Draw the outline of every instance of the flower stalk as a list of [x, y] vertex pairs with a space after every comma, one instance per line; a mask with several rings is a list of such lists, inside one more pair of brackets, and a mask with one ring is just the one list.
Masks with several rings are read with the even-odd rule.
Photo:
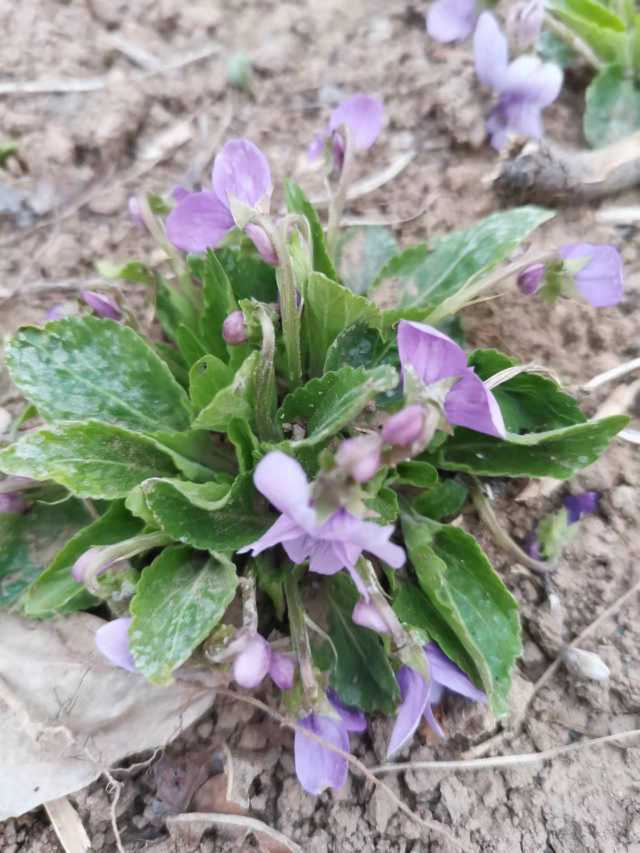
[[288, 576], [285, 582], [285, 594], [287, 602], [289, 624], [292, 646], [298, 663], [304, 698], [304, 705], [311, 709], [317, 701], [320, 693], [313, 666], [309, 637], [305, 617], [305, 613], [300, 590], [300, 574], [296, 571], [292, 571]]

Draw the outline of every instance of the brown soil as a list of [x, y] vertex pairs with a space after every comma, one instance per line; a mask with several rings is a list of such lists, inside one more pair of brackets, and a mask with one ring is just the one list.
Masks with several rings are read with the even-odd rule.
[[[387, 131], [361, 167], [363, 175], [378, 170], [411, 148], [417, 155], [395, 182], [357, 202], [350, 214], [396, 220], [424, 213], [397, 231], [405, 244], [469, 224], [498, 206], [489, 186], [496, 155], [483, 143], [482, 110], [474, 85], [468, 47], [446, 48], [427, 43], [420, 9], [403, 2], [192, 2], [141, 0], [137, 2], [26, 0], [0, 10], [4, 38], [2, 76], [9, 81], [107, 77], [107, 85], [98, 91], [11, 95], [0, 103], [1, 136], [18, 140], [22, 165], [0, 174], [0, 297], [17, 289], [21, 293], [1, 303], [0, 331], [5, 334], [27, 320], [39, 320], [48, 306], [71, 296], [68, 291], [42, 292], [46, 281], [91, 280], [95, 259], [139, 256], [153, 249], [129, 222], [125, 202], [132, 191], [157, 191], [198, 180], [221, 135], [247, 135], [266, 150], [277, 180], [291, 173], [311, 192], [320, 188], [318, 176], [309, 171], [302, 152], [339, 96], [359, 90], [378, 92], [386, 102]], [[127, 777], [117, 813], [126, 851], [250, 850], [209, 830], [200, 841], [167, 840], [163, 815], [184, 808], [185, 779], [209, 749], [213, 769], [223, 739], [242, 763], [250, 812], [295, 840], [305, 851], [450, 851], [451, 845], [424, 835], [380, 794], [353, 777], [339, 795], [305, 796], [293, 777], [291, 737], [245, 709], [222, 705], [171, 749], [164, 765]], [[533, 853], [640, 851], [640, 747], [607, 746], [563, 757], [541, 767], [468, 773], [414, 771], [386, 779], [413, 809], [444, 823], [474, 850]], [[526, 647], [513, 693], [516, 705], [562, 647], [632, 584], [640, 543], [636, 521], [640, 492], [640, 463], [637, 451], [621, 442], [567, 488], [603, 490], [601, 512], [587, 519], [546, 590], [480, 533], [472, 512], [464, 524], [478, 535], [522, 605]], [[547, 365], [573, 385], [640, 353], [637, 312], [640, 303], [638, 233], [596, 224], [597, 207], [566, 209], [534, 239], [542, 248], [580, 239], [618, 244], [628, 267], [627, 296], [619, 308], [598, 311], [568, 301], [551, 308], [512, 293], [468, 311], [464, 321], [469, 339]], [[562, 668], [532, 703], [522, 734], [509, 745], [510, 752], [528, 752], [640, 726], [640, 631], [635, 600], [600, 628], [584, 646], [599, 653], [612, 671], [608, 683], [581, 681]], [[453, 703], [446, 711], [450, 739], [444, 745], [419, 735], [410, 754], [413, 759], [457, 757], [492, 734], [492, 723], [476, 710]], [[51, 853], [60, 849], [43, 811], [0, 826], [2, 853]], [[95, 850], [114, 851], [106, 786], [99, 782], [74, 798]], [[117, 47], [125, 41], [167, 63], [202, 44], [218, 44], [220, 52], [183, 68], [134, 81], [141, 69]], [[518, 505], [507, 491], [498, 500], [499, 515], [514, 537], [523, 536], [536, 518], [558, 505], [565, 486], [550, 497]], [[557, 139], [577, 144], [582, 94], [569, 83], [559, 103], [547, 112], [547, 129]], [[234, 92], [226, 86], [226, 58], [240, 49], [252, 56], [255, 72], [251, 93]], [[356, 749], [367, 764], [381, 761], [385, 729], [376, 721]], [[200, 812], [220, 807], [220, 796], [209, 785], [195, 797]], [[154, 149], [166, 152], [163, 162], [132, 179]], [[7, 395], [7, 375], [0, 375], [0, 395]], [[180, 138], [180, 124], [191, 120], [190, 132]]]

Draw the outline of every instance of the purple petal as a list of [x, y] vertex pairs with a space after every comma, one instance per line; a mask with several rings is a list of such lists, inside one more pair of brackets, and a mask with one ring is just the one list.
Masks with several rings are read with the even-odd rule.
[[[294, 757], [296, 774], [304, 790], [313, 795], [318, 795], [328, 787], [339, 789], [345, 784], [347, 776], [347, 763], [346, 759], [324, 747], [316, 741], [309, 738], [300, 730], [296, 730], [294, 740]], [[299, 722], [300, 726], [317, 735], [345, 752], [349, 751], [348, 735], [343, 723], [328, 717], [313, 713]]]
[[537, 524], [535, 524], [533, 528], [528, 532], [524, 538], [522, 545], [524, 551], [532, 558], [539, 561], [543, 559], [537, 533]]
[[272, 652], [269, 668], [269, 675], [277, 686], [282, 690], [287, 690], [293, 687], [295, 671], [295, 661], [288, 655], [277, 652]]
[[25, 512], [29, 506], [22, 495], [20, 493], [12, 492], [10, 493], [0, 493], [0, 514], [6, 513], [21, 514]]
[[303, 563], [310, 555], [314, 545], [315, 541], [309, 534], [304, 533], [290, 540], [283, 542], [284, 550], [292, 561], [297, 564]]
[[[239, 549], [237, 553], [246, 553], [250, 551], [254, 557], [266, 550], [274, 547], [279, 544], [283, 544], [288, 552], [288, 544], [293, 546], [293, 543], [301, 538], [307, 539], [307, 535], [294, 520], [283, 514], [277, 520], [260, 538], [249, 545]], [[301, 562], [296, 559], [295, 562]]]
[[339, 547], [342, 543], [336, 543], [320, 539], [315, 539], [311, 548], [309, 569], [314, 572], [326, 575], [333, 575], [350, 564], [345, 554], [344, 549]]
[[366, 716], [358, 709], [354, 707], [345, 705], [340, 699], [336, 691], [331, 688], [327, 689], [327, 697], [332, 705], [338, 713], [346, 730], [360, 733], [367, 730], [367, 723]]
[[135, 195], [128, 198], [128, 210], [130, 218], [135, 225], [143, 229], [146, 229], [146, 225], [142, 216], [139, 200]]
[[441, 379], [461, 375], [467, 370], [467, 358], [462, 348], [447, 336], [431, 326], [404, 320], [398, 324], [397, 338], [401, 367], [411, 366], [425, 385], [433, 384]]
[[331, 114], [329, 127], [333, 132], [345, 124], [349, 129], [351, 139], [356, 150], [365, 150], [372, 146], [380, 133], [383, 124], [384, 110], [382, 102], [378, 99], [366, 94], [359, 93], [352, 96], [343, 101]]
[[128, 632], [132, 619], [128, 617], [121, 617], [103, 625], [96, 631], [95, 638], [96, 646], [103, 656], [116, 666], [132, 672], [137, 672], [134, 660], [129, 648], [129, 637]]
[[265, 262], [273, 266], [277, 266], [279, 262], [278, 256], [270, 239], [262, 227], [251, 223], [245, 226], [245, 231], [252, 241], [259, 254]]
[[531, 266], [521, 272], [518, 277], [517, 284], [520, 291], [525, 295], [532, 295], [536, 293], [540, 287], [544, 279], [545, 273], [545, 266], [542, 262]]
[[385, 424], [382, 433], [382, 438], [386, 443], [401, 447], [409, 447], [422, 436], [425, 424], [425, 413], [422, 407], [416, 403], [405, 407], [389, 418]]
[[428, 697], [423, 715], [430, 728], [441, 738], [445, 738], [445, 733], [433, 713], [432, 707], [438, 704], [442, 696], [443, 690], [437, 685], [432, 682], [429, 684]]
[[480, 81], [497, 92], [502, 91], [508, 66], [508, 47], [507, 42], [494, 16], [489, 12], [483, 12], [479, 18], [474, 37], [474, 53], [476, 73]]
[[60, 304], [54, 306], [47, 311], [45, 317], [45, 322], [49, 322], [59, 320], [65, 317], [73, 314], [73, 308], [67, 304]]
[[382, 634], [386, 634], [390, 633], [388, 626], [375, 605], [369, 601], [363, 600], [359, 600], [354, 607], [352, 614], [352, 621], [356, 624]]
[[593, 513], [597, 512], [600, 498], [600, 493], [596, 491], [588, 491], [577, 495], [569, 495], [564, 498], [563, 503], [568, 515], [567, 520], [568, 524], [572, 524], [578, 521], [583, 514]]
[[[435, 643], [431, 642], [424, 647], [430, 669], [430, 675], [433, 681], [459, 694], [476, 701], [486, 702], [486, 695], [483, 691], [476, 687], [466, 674], [452, 661], [442, 651]], [[435, 705], [436, 700], [432, 699]]]
[[335, 513], [318, 531], [318, 537], [351, 545], [374, 554], [394, 568], [400, 568], [404, 563], [406, 558], [404, 549], [388, 541], [395, 530], [393, 525], [382, 526], [371, 522], [367, 522], [354, 516], [347, 511], [343, 509]]
[[314, 526], [315, 522], [315, 515], [309, 506], [311, 495], [310, 488], [302, 466], [293, 458], [279, 451], [272, 451], [261, 460], [256, 468], [253, 479], [256, 487], [278, 510], [295, 520], [303, 527]]
[[356, 437], [344, 440], [339, 446], [335, 457], [337, 465], [341, 468], [358, 483], [368, 482], [376, 473], [380, 465], [381, 438], [376, 434]]
[[316, 133], [307, 151], [307, 155], [310, 160], [315, 160], [321, 157], [324, 152], [326, 143], [330, 135], [330, 131], [328, 127], [327, 128]]
[[491, 138], [491, 143], [494, 149], [498, 151], [502, 150], [506, 143], [509, 135], [508, 116], [505, 110], [504, 105], [499, 102], [490, 113], [486, 123], [486, 129]]
[[71, 568], [72, 577], [79, 583], [83, 583], [86, 572], [94, 566], [99, 565], [94, 575], [98, 576], [108, 569], [114, 562], [108, 559], [102, 559], [102, 563], [100, 566], [101, 556], [104, 550], [99, 546], [95, 546], [90, 548], [85, 552], [76, 560]]
[[273, 188], [270, 170], [266, 157], [256, 145], [245, 139], [232, 139], [226, 143], [215, 159], [212, 174], [213, 191], [224, 206], [229, 207], [231, 196], [251, 207], [256, 207], [261, 201], [269, 202]]
[[454, 385], [447, 395], [444, 408], [447, 419], [451, 424], [466, 427], [475, 431], [501, 438], [505, 438], [506, 430], [500, 409], [494, 396], [477, 375], [472, 370], [467, 369], [460, 380]]
[[178, 203], [192, 193], [189, 190], [182, 186], [178, 185], [171, 190], [170, 195], [174, 202]]
[[428, 685], [418, 672], [407, 666], [402, 666], [396, 675], [403, 702], [399, 706], [386, 757], [389, 758], [405, 746], [412, 737], [418, 726], [427, 704], [429, 692]]
[[259, 634], [251, 639], [240, 653], [235, 657], [232, 669], [234, 679], [239, 686], [252, 690], [260, 684], [269, 671], [271, 660], [271, 650], [269, 644]]
[[518, 58], [509, 64], [503, 79], [501, 91], [510, 95], [536, 104], [541, 108], [549, 105], [557, 98], [562, 86], [563, 78], [562, 70], [553, 63], [543, 63], [537, 56], [526, 55]]
[[476, 19], [476, 0], [436, 0], [430, 7], [426, 17], [427, 31], [430, 37], [441, 43], [449, 43], [455, 41], [461, 41], [469, 37], [473, 31]]
[[535, 139], [541, 138], [543, 131], [540, 105], [532, 101], [504, 96], [497, 108], [503, 112], [506, 134], [518, 135]]
[[212, 192], [191, 193], [178, 202], [167, 218], [165, 224], [167, 237], [172, 244], [185, 252], [202, 252], [209, 248], [216, 248], [234, 226], [234, 221], [229, 211]]
[[583, 297], [594, 307], [607, 307], [617, 304], [623, 297], [624, 280], [622, 259], [617, 249], [610, 245], [577, 244], [561, 247], [560, 254], [563, 259], [570, 260], [589, 259], [574, 277], [575, 286]]
[[113, 299], [95, 292], [87, 290], [80, 290], [80, 297], [92, 310], [96, 314], [101, 317], [108, 318], [118, 321], [122, 318], [122, 313], [119, 307]]
[[222, 331], [223, 338], [227, 344], [234, 346], [241, 345], [247, 341], [247, 330], [243, 312], [239, 309], [230, 313], [224, 320]]

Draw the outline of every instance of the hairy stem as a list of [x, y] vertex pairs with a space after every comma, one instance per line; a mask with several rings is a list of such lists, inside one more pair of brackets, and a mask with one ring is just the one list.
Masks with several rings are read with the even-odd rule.
[[353, 159], [353, 147], [349, 129], [345, 124], [340, 131], [344, 137], [344, 157], [339, 179], [335, 192], [330, 201], [327, 234], [327, 249], [330, 256], [335, 260], [338, 232], [347, 199], [347, 195], [351, 179]]
[[291, 639], [293, 648], [298, 662], [305, 700], [308, 706], [312, 707], [319, 693], [319, 689], [314, 672], [309, 637], [306, 624], [305, 615], [300, 589], [300, 577], [298, 572], [292, 571], [288, 576], [285, 582], [285, 590]]

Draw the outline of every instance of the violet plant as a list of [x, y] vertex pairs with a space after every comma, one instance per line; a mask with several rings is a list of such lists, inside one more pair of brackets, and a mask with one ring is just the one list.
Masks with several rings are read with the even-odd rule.
[[[554, 477], [565, 480], [596, 459], [629, 420], [622, 415], [591, 421], [557, 383], [496, 350], [465, 350], [442, 326], [483, 293], [517, 277], [528, 298], [581, 295], [596, 305], [612, 305], [622, 297], [622, 270], [616, 250], [582, 243], [498, 269], [553, 213], [538, 207], [522, 207], [493, 214], [470, 228], [394, 253], [378, 271], [366, 294], [352, 292], [336, 262], [339, 228], [355, 156], [363, 158], [382, 128], [382, 104], [361, 94], [337, 108], [313, 148], [324, 158], [331, 198], [327, 232], [299, 185], [286, 182], [286, 213], [273, 213], [271, 175], [265, 154], [248, 140], [228, 140], [214, 160], [211, 187], [194, 193], [179, 188], [166, 200], [139, 198], [129, 204], [144, 240], [154, 239], [167, 258], [155, 268], [138, 261], [99, 267], [114, 280], [138, 283], [154, 300], [160, 334], [145, 335], [112, 284], [108, 294], [85, 292], [83, 313], [21, 328], [6, 345], [6, 365], [28, 404], [0, 455], [1, 602], [36, 620], [87, 609], [108, 619], [96, 634], [97, 647], [112, 663], [162, 686], [192, 667], [214, 671], [219, 682], [267, 692], [300, 726], [295, 736], [295, 767], [304, 789], [314, 794], [343, 785], [348, 768], [345, 757], [304, 734], [306, 730], [346, 753], [351, 732], [362, 732], [373, 713], [389, 716], [389, 755], [408, 745], [423, 714], [438, 736], [446, 736], [446, 719], [433, 716], [446, 691], [487, 704], [497, 717], [507, 712], [511, 672], [521, 651], [517, 603], [472, 535], [450, 522], [459, 514], [474, 478]], [[46, 560], [33, 546], [46, 540]]]

